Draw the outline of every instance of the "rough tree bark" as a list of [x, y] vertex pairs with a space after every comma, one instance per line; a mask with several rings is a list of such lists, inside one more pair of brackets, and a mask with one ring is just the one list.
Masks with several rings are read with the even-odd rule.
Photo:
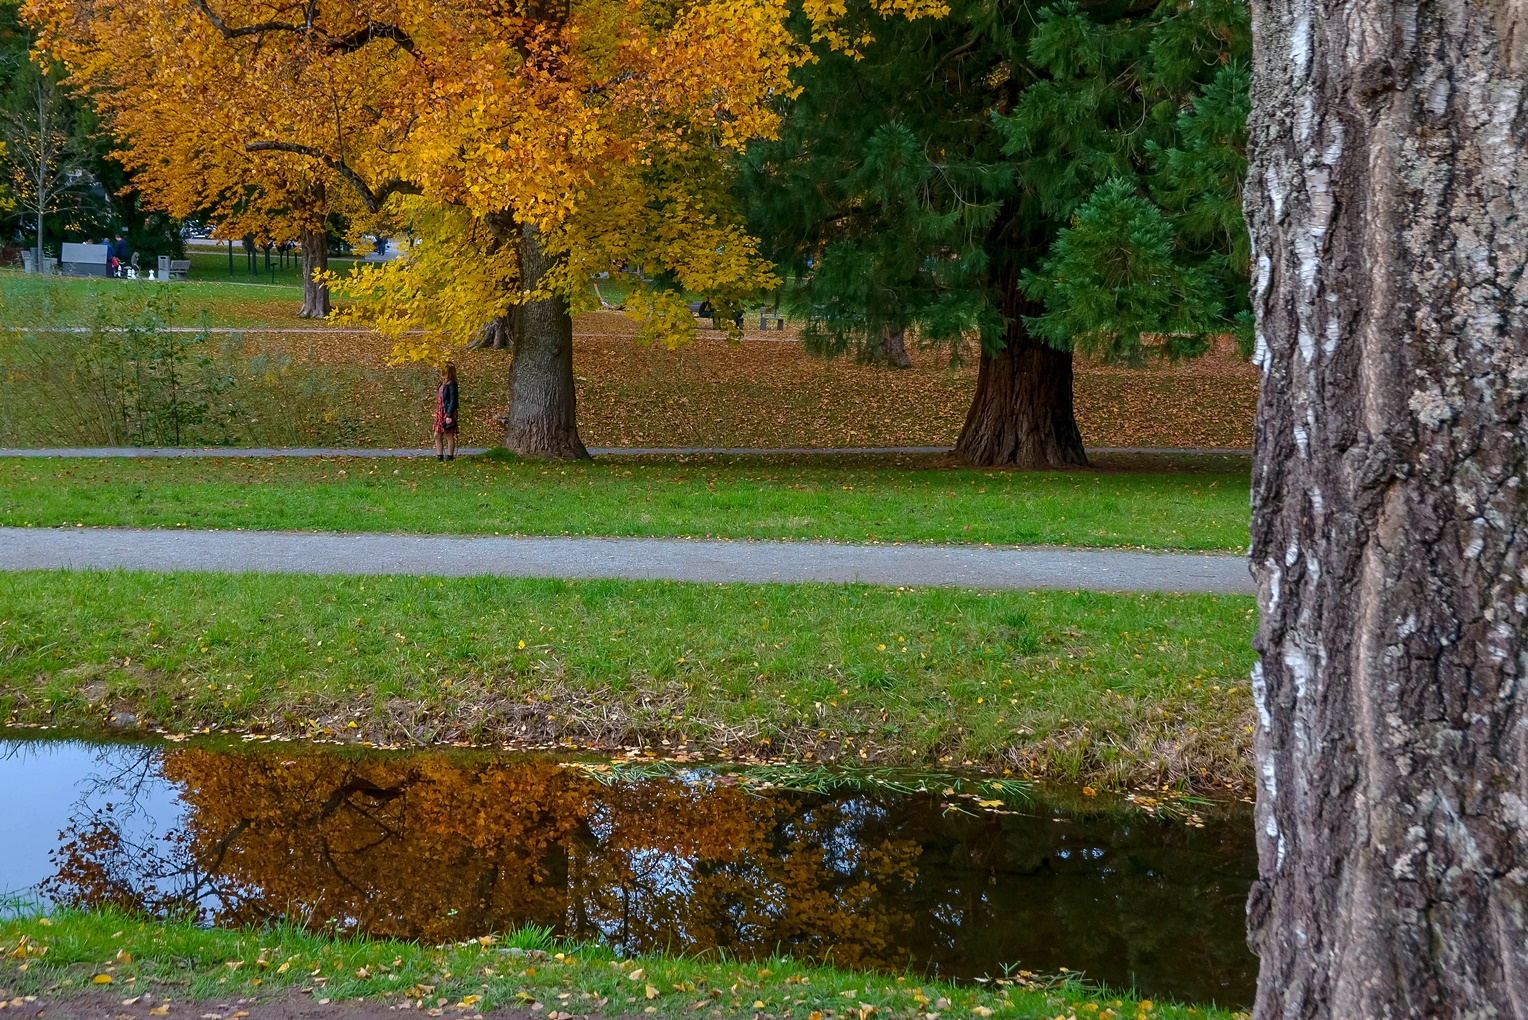
[[300, 233], [300, 243], [303, 277], [303, 303], [298, 317], [311, 318], [326, 318], [331, 312], [330, 292], [327, 283], [315, 280], [315, 274], [327, 273], [328, 267], [327, 235], [323, 229], [303, 228]]
[[1086, 455], [1074, 414], [1072, 352], [1057, 350], [1027, 332], [1022, 316], [1039, 314], [1042, 309], [1022, 297], [1012, 279], [1002, 287], [1002, 310], [1007, 323], [1002, 351], [981, 353], [975, 394], [954, 452], [956, 459], [975, 466], [1010, 466], [1027, 469], [1061, 468], [1087, 465]]
[[518, 329], [518, 308], [511, 307], [505, 314], [494, 319], [484, 325], [467, 345], [469, 349], [513, 350]]
[[1260, 876], [1249, 901], [1249, 940], [1261, 958], [1256, 1018], [1528, 1017], [1528, 644], [1524, 640], [1528, 600], [1528, 422], [1528, 177], [1525, 82], [1528, 8], [1516, 0], [1252, 0], [1255, 71], [1247, 210], [1254, 241], [1254, 290], [1262, 387], [1257, 416], [1252, 558], [1261, 611], [1254, 676]]
[[908, 369], [913, 366], [905, 345], [905, 328], [894, 328], [888, 324], [884, 326], [879, 336], [862, 349], [862, 359], [864, 363], [899, 369]]
[[[572, 320], [566, 300], [553, 296], [528, 302], [519, 308], [518, 324], [509, 372], [509, 407], [506, 417], [506, 448], [526, 456], [566, 459], [590, 457], [577, 432], [576, 395], [572, 354]], [[521, 226], [519, 257], [522, 288], [535, 291], [553, 264], [539, 244], [539, 230], [532, 224]]]

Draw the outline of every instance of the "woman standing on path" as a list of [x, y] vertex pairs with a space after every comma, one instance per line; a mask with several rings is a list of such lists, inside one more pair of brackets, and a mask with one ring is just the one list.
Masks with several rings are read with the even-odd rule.
[[454, 460], [458, 427], [459, 390], [454, 365], [449, 363], [439, 369], [437, 399], [434, 421], [434, 438], [437, 460]]

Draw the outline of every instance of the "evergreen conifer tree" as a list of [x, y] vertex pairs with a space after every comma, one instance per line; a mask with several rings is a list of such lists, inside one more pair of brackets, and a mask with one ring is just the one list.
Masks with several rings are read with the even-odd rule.
[[910, 329], [926, 345], [980, 335], [978, 386], [956, 453], [973, 464], [1055, 467], [1086, 463], [1072, 407], [1072, 351], [1123, 363], [1197, 353], [1208, 336], [1245, 320], [1248, 247], [1239, 208], [1245, 166], [1248, 24], [1241, 0], [1058, 2], [1031, 0], [955, 0], [947, 18], [908, 23], [850, 10], [874, 41], [849, 54], [824, 50], [797, 77], [802, 87], [779, 138], [749, 150], [740, 185], [754, 228], [797, 284], [791, 299], [807, 320], [804, 338], [817, 353], [894, 361], [895, 341]]

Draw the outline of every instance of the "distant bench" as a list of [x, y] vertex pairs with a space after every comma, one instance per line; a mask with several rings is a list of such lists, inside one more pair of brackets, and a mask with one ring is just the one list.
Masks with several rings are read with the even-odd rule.
[[[776, 330], [783, 331], [786, 320], [775, 312], [773, 306], [762, 306], [759, 311], [759, 330], [766, 331], [773, 325]], [[717, 324], [718, 314], [709, 301], [690, 302], [688, 306], [692, 314], [699, 318], [711, 318], [713, 328], [719, 328]], [[743, 320], [743, 313], [740, 309], [734, 316], [734, 323], [741, 329]]]
[[157, 278], [164, 280], [177, 280], [184, 281], [188, 279], [190, 264], [189, 260], [178, 260], [172, 259], [167, 256], [158, 256]]

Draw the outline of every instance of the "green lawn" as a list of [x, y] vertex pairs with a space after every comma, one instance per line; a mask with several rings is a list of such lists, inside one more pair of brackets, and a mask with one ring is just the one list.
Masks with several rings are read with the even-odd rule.
[[802, 760], [970, 763], [987, 769], [1113, 787], [1143, 783], [1206, 791], [1245, 788], [1254, 601], [1247, 597], [905, 590], [855, 585], [712, 585], [657, 582], [65, 572], [0, 573], [0, 719], [89, 727], [120, 711], [181, 733], [209, 726], [365, 738], [382, 743], [465, 737], [479, 741], [684, 742], [702, 751], [783, 754]]
[[[0, 308], [26, 314], [21, 324], [58, 327], [89, 324], [102, 301], [167, 288], [175, 297], [182, 319], [171, 324], [179, 326], [200, 326], [204, 312], [207, 325], [215, 327], [309, 327], [323, 325], [297, 316], [302, 300], [301, 285], [294, 273], [287, 273], [286, 282], [275, 284], [243, 274], [228, 279], [224, 260], [222, 273], [209, 271], [206, 279], [198, 279], [194, 263], [192, 280], [173, 284], [100, 278], [42, 277], [0, 270]], [[16, 324], [18, 320], [12, 317], [6, 324]]]
[[[176, 1018], [204, 1013], [197, 1000], [227, 1003], [303, 992], [317, 1005], [363, 999], [454, 1016], [477, 1017], [492, 1009], [543, 1010], [580, 1015], [730, 1018], [761, 1020], [861, 1020], [869, 1017], [965, 1020], [972, 1017], [1167, 1020], [1231, 1020], [1233, 1013], [1212, 1008], [1190, 1008], [1087, 987], [1074, 978], [1042, 978], [1024, 972], [986, 984], [960, 985], [909, 975], [868, 974], [806, 964], [783, 957], [752, 961], [651, 955], [618, 959], [607, 946], [549, 944], [541, 933], [527, 930], [458, 946], [428, 947], [415, 942], [335, 938], [289, 926], [233, 931], [154, 921], [112, 910], [85, 912], [62, 910], [45, 919], [32, 914], [0, 922], [0, 993], [35, 997], [27, 1015], [77, 994], [93, 994], [110, 1005], [149, 993]], [[506, 955], [505, 947], [532, 948], [535, 957]]]
[[1214, 470], [1201, 473], [1013, 472], [905, 467], [867, 459], [809, 463], [782, 458], [602, 460], [594, 463], [553, 464], [484, 456], [450, 462], [356, 458], [292, 459], [0, 459], [0, 524], [15, 526], [71, 525], [560, 535], [670, 536], [887, 542], [1032, 544], [1207, 550], [1245, 550], [1248, 533], [1248, 477], [1243, 471]]

